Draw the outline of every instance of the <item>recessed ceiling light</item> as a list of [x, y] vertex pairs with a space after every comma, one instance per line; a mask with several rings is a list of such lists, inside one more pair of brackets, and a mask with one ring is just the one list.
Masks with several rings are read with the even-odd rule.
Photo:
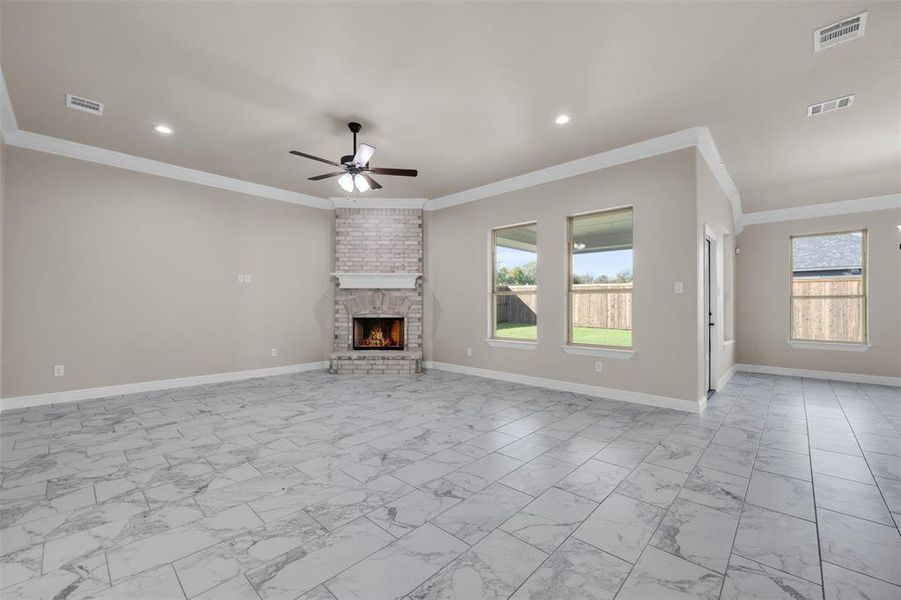
[[173, 130], [168, 126], [162, 124], [154, 125], [154, 130], [160, 134], [169, 135], [173, 133]]
[[571, 119], [570, 115], [564, 114], [559, 114], [555, 119], [555, 123], [559, 125], [564, 125], [570, 122], [572, 120]]

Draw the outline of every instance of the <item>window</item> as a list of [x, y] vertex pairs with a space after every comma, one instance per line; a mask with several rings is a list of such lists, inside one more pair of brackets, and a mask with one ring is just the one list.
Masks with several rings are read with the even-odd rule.
[[866, 344], [866, 245], [867, 231], [857, 231], [791, 237], [791, 341], [837, 342]]
[[537, 223], [530, 223], [492, 230], [492, 261], [493, 265], [492, 298], [492, 337], [502, 339], [525, 340], [537, 340]]
[[633, 220], [632, 207], [569, 217], [569, 258], [568, 344], [632, 348]]

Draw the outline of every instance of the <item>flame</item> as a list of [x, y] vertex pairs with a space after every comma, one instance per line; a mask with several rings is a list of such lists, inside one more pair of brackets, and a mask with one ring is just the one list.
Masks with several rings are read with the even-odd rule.
[[366, 339], [364, 340], [362, 345], [378, 347], [391, 345], [390, 339], [385, 336], [380, 324], [376, 324], [370, 331]]

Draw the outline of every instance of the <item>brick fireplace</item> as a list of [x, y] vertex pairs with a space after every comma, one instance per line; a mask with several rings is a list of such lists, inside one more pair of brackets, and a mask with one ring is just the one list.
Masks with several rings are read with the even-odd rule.
[[[335, 273], [336, 281], [334, 318], [335, 338], [334, 352], [329, 356], [331, 374], [412, 374], [421, 372], [422, 354], [422, 211], [416, 208], [336, 208], [335, 237]], [[365, 206], [365, 199], [358, 203]]]

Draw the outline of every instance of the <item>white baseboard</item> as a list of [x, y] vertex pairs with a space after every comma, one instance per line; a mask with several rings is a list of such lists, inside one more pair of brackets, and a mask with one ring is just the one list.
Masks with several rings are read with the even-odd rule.
[[328, 361], [320, 361], [275, 367], [169, 379], [48, 393], [5, 398], [0, 399], [0, 412], [18, 408], [65, 403], [91, 399], [184, 387], [194, 386], [303, 372], [328, 368]]
[[873, 384], [900, 387], [901, 383], [901, 377], [886, 376], [818, 370], [789, 368], [763, 365], [743, 364], [735, 364], [736, 371], [796, 377], [801, 377], [839, 381]]
[[499, 380], [604, 398], [690, 412], [699, 412], [702, 407], [698, 402], [694, 401], [632, 391], [525, 375], [433, 361], [424, 361], [423, 366], [427, 369], [434, 369]]
[[718, 379], [717, 384], [717, 390], [720, 390], [724, 388], [734, 375], [736, 371], [736, 365], [733, 364], [731, 368]]

